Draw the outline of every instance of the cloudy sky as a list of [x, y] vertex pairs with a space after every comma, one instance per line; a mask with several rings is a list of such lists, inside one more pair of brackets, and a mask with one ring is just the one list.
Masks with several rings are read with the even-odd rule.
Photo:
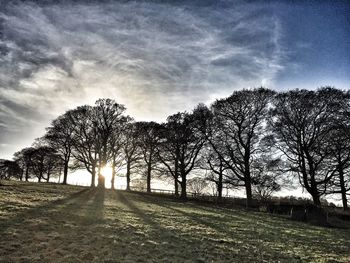
[[128, 113], [138, 120], [165, 120], [166, 116], [181, 110], [188, 110], [200, 102], [210, 103], [216, 98], [229, 95], [233, 90], [263, 86], [279, 90], [298, 88], [314, 89], [323, 85], [330, 85], [345, 89], [350, 88], [350, 4], [346, 1], [292, 1], [265, 1], [181, 1], [82, 1], [47, 0], [37, 1], [18, 1], [0, 0], [0, 158], [11, 158], [13, 152], [31, 144], [34, 138], [41, 136], [51, 120], [69, 109], [82, 104], [92, 104], [97, 98], [109, 97], [126, 106]]

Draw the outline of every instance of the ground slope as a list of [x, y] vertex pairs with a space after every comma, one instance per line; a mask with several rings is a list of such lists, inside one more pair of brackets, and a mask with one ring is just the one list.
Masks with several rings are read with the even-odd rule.
[[204, 206], [190, 202], [184, 203], [169, 199], [142, 194], [108, 190], [104, 191], [80, 187], [46, 184], [6, 182], [7, 186], [0, 186], [0, 262], [241, 262], [350, 262], [350, 230], [323, 228], [295, 222], [261, 213]]

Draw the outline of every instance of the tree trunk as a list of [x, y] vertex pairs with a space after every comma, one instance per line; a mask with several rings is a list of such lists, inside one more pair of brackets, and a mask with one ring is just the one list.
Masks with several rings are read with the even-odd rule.
[[98, 175], [98, 187], [101, 188], [105, 188], [105, 178], [100, 172]]
[[250, 176], [247, 178], [246, 178], [245, 182], [246, 198], [246, 206], [248, 207], [252, 207], [252, 192]]
[[91, 179], [91, 183], [90, 187], [95, 187], [96, 172], [95, 166], [93, 164], [92, 169]]
[[28, 183], [29, 177], [29, 167], [26, 166], [25, 178], [25, 182], [26, 180]]
[[67, 184], [68, 169], [68, 163], [66, 160], [64, 164], [64, 169], [63, 180], [62, 184], [65, 184], [63, 185]]
[[126, 189], [128, 191], [130, 191], [130, 162], [128, 162], [127, 165], [126, 178], [127, 182]]
[[151, 173], [152, 169], [151, 162], [148, 164], [147, 171], [147, 193], [150, 193], [151, 191]]
[[342, 168], [340, 168], [339, 171], [339, 178], [341, 194], [342, 198], [343, 210], [347, 210], [348, 208], [346, 192], [346, 190], [344, 178], [344, 172]]
[[63, 168], [60, 168], [59, 173], [58, 183], [62, 182], [61, 181], [62, 169]]
[[111, 189], [115, 190], [113, 189], [115, 189], [115, 184], [114, 186], [115, 182], [115, 174], [116, 173], [112, 172], [111, 185]]
[[250, 167], [250, 153], [247, 149], [245, 155], [244, 160], [245, 164], [244, 167], [245, 171], [244, 176], [245, 181], [246, 197], [246, 206], [247, 208], [252, 207], [252, 191]]
[[183, 200], [187, 200], [187, 195], [186, 186], [187, 184], [186, 179], [186, 175], [183, 174], [181, 177], [181, 199]]
[[348, 206], [346, 192], [342, 191], [341, 195], [342, 195], [343, 210], [346, 211], [344, 210], [348, 210]]
[[177, 179], [174, 179], [174, 183], [175, 195], [177, 198], [179, 196], [179, 192]]
[[314, 205], [317, 206], [321, 206], [320, 197], [316, 191], [313, 193], [311, 193], [313, 200]]
[[177, 197], [179, 196], [179, 192], [178, 177], [178, 158], [179, 152], [177, 148], [176, 151], [176, 157], [174, 163], [174, 172], [173, 177], [174, 175], [174, 184], [175, 196]]
[[317, 206], [321, 206], [320, 197], [318, 192], [317, 185], [315, 179], [315, 174], [313, 170], [311, 171], [310, 172], [310, 177], [311, 181], [309, 191], [310, 195], [311, 194], [313, 201], [314, 205]]
[[221, 171], [219, 174], [219, 175], [217, 187], [218, 195], [218, 202], [221, 202], [222, 200], [222, 192], [223, 186], [222, 179], [223, 181], [222, 176], [223, 178], [222, 173]]

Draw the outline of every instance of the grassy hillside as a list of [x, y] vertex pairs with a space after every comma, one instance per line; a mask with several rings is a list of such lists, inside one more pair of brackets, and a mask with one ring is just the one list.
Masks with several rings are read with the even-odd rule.
[[204, 206], [192, 202], [183, 203], [168, 199], [142, 194], [108, 190], [104, 191], [80, 187], [49, 184], [23, 183], [6, 182], [7, 186], [0, 186], [0, 262], [241, 262], [350, 262], [350, 230], [316, 227], [261, 213]]

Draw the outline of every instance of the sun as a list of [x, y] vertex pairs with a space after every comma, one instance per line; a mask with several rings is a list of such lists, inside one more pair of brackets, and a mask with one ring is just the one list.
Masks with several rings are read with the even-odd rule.
[[112, 168], [108, 166], [106, 166], [101, 169], [101, 174], [104, 178], [105, 177], [106, 182], [107, 180], [111, 180], [112, 178]]

